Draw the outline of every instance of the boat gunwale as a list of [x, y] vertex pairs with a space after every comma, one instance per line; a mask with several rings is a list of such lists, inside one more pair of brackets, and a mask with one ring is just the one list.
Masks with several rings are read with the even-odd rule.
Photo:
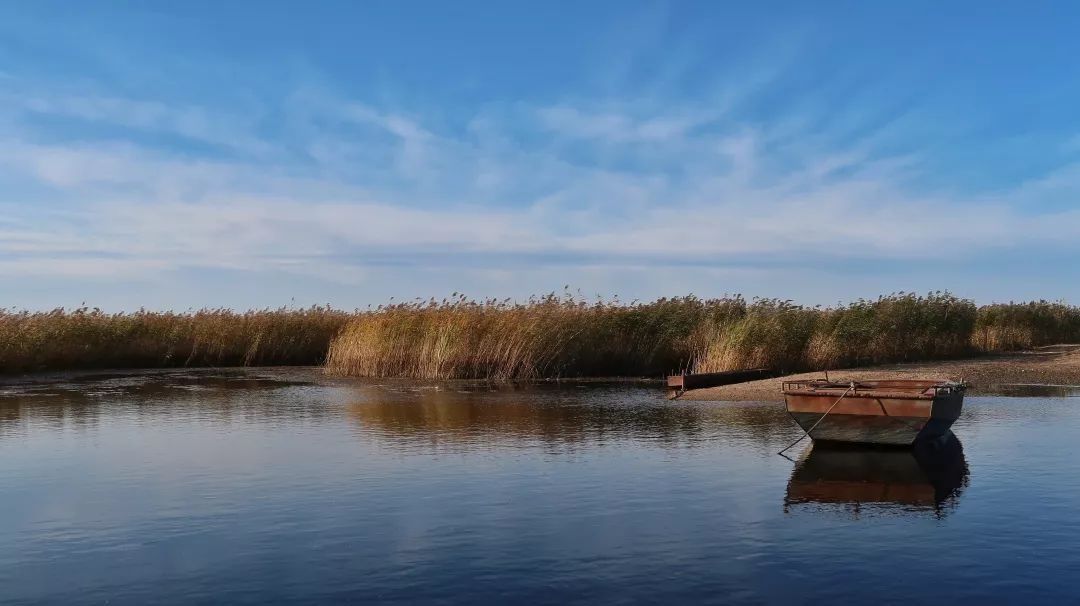
[[786, 381], [782, 382], [781, 389], [784, 396], [834, 397], [886, 399], [932, 400], [951, 397], [957, 394], [963, 395], [967, 384], [943, 380], [909, 379], [875, 380], [859, 381], [855, 380], [847, 382], [818, 379]]
[[929, 401], [939, 398], [947, 397], [948, 394], [900, 392], [890, 392], [873, 390], [857, 391], [833, 390], [784, 390], [783, 395], [790, 396], [828, 397], [833, 398], [844, 397], [844, 399], [886, 399], [895, 400], [899, 399], [910, 400], [925, 400]]

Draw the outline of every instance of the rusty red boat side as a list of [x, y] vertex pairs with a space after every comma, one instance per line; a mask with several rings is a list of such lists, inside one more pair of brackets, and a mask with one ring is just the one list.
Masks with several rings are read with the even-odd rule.
[[908, 446], [920, 440], [931, 440], [944, 437], [961, 412], [965, 386], [961, 383], [931, 380], [840, 381], [809, 380], [783, 382], [783, 390], [789, 414], [814, 440], [899, 446]]

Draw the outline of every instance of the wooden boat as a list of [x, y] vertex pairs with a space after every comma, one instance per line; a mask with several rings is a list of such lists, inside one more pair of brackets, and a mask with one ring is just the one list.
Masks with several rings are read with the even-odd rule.
[[960, 442], [952, 433], [942, 442], [920, 442], [912, 449], [885, 449], [861, 445], [823, 442], [815, 444], [808, 454], [797, 463], [789, 482], [784, 503], [786, 512], [806, 506], [814, 510], [842, 510], [857, 513], [865, 506], [897, 512], [930, 512], [943, 516], [952, 510], [962, 489], [968, 482], [969, 472]]
[[948, 435], [950, 427], [960, 414], [966, 386], [962, 383], [934, 380], [832, 381], [826, 380], [785, 381], [782, 387], [788, 412], [813, 440], [899, 446], [909, 446], [918, 441], [940, 439]]

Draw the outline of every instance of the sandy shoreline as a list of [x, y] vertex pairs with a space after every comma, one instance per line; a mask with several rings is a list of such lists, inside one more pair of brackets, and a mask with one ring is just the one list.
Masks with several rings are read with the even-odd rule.
[[[829, 371], [830, 379], [854, 378], [867, 380], [905, 378], [950, 379], [957, 380], [962, 379], [970, 385], [969, 393], [985, 395], [999, 393], [999, 387], [1021, 384], [1080, 385], [1080, 344], [1046, 346], [1030, 351], [965, 359], [919, 363], [887, 365]], [[781, 401], [780, 385], [783, 380], [824, 377], [822, 372], [796, 374], [733, 385], [694, 390], [685, 393], [679, 398], [686, 400], [750, 401]]]

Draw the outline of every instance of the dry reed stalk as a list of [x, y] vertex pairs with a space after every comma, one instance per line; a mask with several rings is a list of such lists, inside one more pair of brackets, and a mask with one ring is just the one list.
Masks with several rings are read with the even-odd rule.
[[98, 309], [82, 308], [70, 311], [59, 309], [48, 312], [0, 311], [0, 373], [69, 369], [192, 366], [293, 365], [322, 363], [330, 341], [351, 315], [320, 306], [306, 309], [257, 310], [240, 313], [223, 309], [200, 310], [186, 313], [140, 311], [133, 313], [108, 314]]
[[739, 296], [705, 300], [689, 297], [660, 299], [649, 303], [585, 302], [572, 296], [549, 295], [521, 303], [463, 298], [390, 305], [367, 311], [349, 313], [322, 307], [235, 312], [219, 308], [180, 313], [143, 311], [109, 315], [97, 309], [39, 312], [0, 310], [0, 372], [100, 368], [314, 364], [325, 362], [329, 372], [348, 376], [512, 380], [584, 376], [655, 376], [674, 371], [706, 372], [758, 367], [792, 371], [850, 367], [868, 364], [939, 359], [1080, 340], [1080, 308], [1043, 301], [977, 306], [947, 293], [935, 292], [924, 296], [902, 293], [826, 308], [801, 306], [785, 300], [760, 299], [749, 302]]

